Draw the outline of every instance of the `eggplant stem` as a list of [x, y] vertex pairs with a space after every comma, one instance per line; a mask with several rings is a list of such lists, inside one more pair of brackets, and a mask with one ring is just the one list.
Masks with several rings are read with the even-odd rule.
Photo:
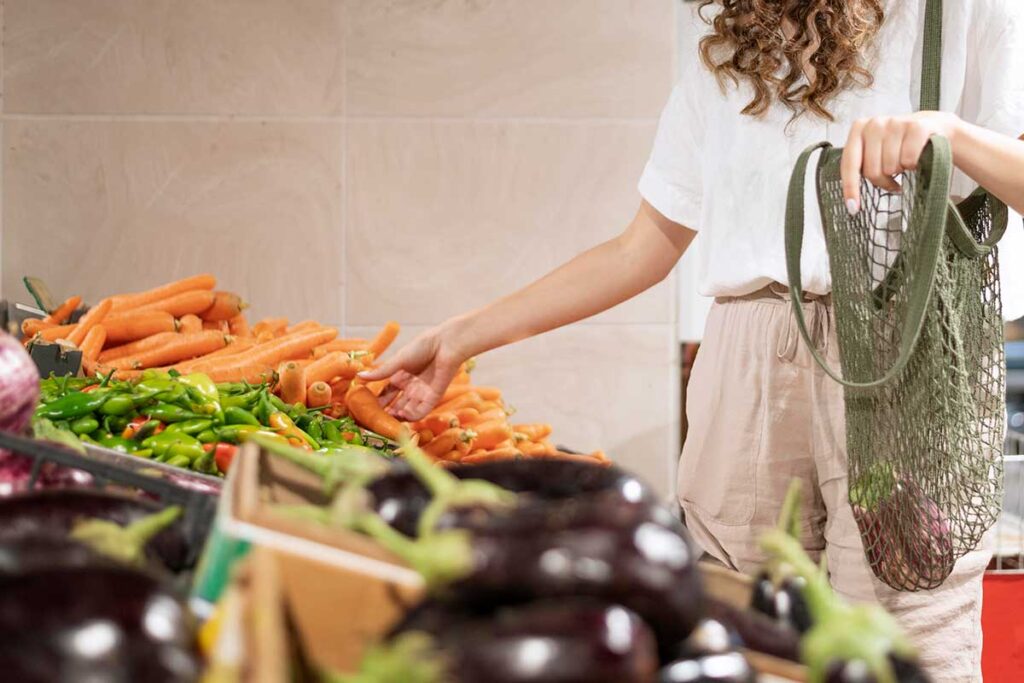
[[453, 491], [458, 485], [459, 481], [457, 477], [443, 469], [435, 466], [428, 455], [412, 442], [407, 432], [403, 432], [399, 439], [402, 454], [415, 474], [424, 484], [434, 497], [440, 497]]
[[181, 517], [183, 511], [180, 506], [171, 506], [142, 518], [125, 527], [125, 531], [128, 536], [142, 546]]
[[799, 511], [801, 503], [801, 490], [802, 486], [801, 481], [797, 478], [793, 478], [791, 481], [784, 499], [778, 521], [778, 528], [784, 531], [793, 537], [798, 539], [800, 535], [800, 526]]
[[406, 683], [440, 683], [446, 679], [445, 672], [447, 668], [444, 657], [435, 646], [434, 640], [428, 633], [411, 631], [400, 634], [390, 642], [377, 645], [368, 650], [361, 661], [359, 671], [353, 674], [338, 674], [331, 672], [322, 672], [320, 679], [324, 683], [379, 683], [383, 681], [402, 681]]
[[322, 479], [325, 491], [329, 494], [334, 494], [342, 484], [352, 483], [362, 485], [384, 474], [388, 467], [387, 463], [381, 459], [370, 449], [358, 446], [344, 446], [337, 449], [335, 454], [329, 455], [315, 453], [270, 439], [261, 435], [253, 435], [249, 440], [257, 444], [267, 451], [283, 458], [315, 474]]
[[409, 538], [394, 529], [375, 513], [364, 513], [355, 519], [355, 527], [407, 562], [412, 568], [422, 575], [428, 586], [434, 587], [446, 584], [463, 577], [472, 570], [473, 563], [470, 534], [463, 530], [445, 530], [417, 540]]

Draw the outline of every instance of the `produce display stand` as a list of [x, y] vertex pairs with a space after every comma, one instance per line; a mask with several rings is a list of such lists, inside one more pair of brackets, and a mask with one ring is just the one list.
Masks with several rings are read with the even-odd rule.
[[1024, 434], [1010, 432], [1007, 437], [1004, 460], [1005, 482], [1004, 508], [994, 530], [994, 551], [993, 558], [983, 580], [984, 591], [982, 617], [983, 639], [983, 673], [985, 681], [997, 683], [1020, 680], [1020, 672], [1024, 670], [1024, 624], [1019, 617], [1024, 611]]
[[198, 557], [211, 527], [217, 504], [217, 489], [204, 480], [212, 478], [144, 460], [106, 449], [91, 449], [86, 456], [60, 445], [0, 431], [0, 448], [31, 458], [34, 462], [29, 487], [33, 489], [45, 462], [85, 472], [91, 475], [94, 487], [103, 488], [110, 486], [140, 490], [166, 505], [177, 505], [183, 508], [182, 528], [189, 550], [189, 563]]

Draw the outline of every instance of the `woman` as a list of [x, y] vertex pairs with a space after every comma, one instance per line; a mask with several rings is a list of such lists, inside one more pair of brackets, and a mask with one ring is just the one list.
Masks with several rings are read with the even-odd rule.
[[[391, 380], [381, 399], [401, 419], [417, 419], [435, 405], [460, 365], [468, 357], [594, 315], [642, 292], [666, 277], [700, 231], [697, 246], [702, 294], [716, 297], [688, 389], [688, 434], [680, 461], [677, 493], [690, 531], [705, 551], [730, 567], [750, 572], [763, 560], [757, 538], [775, 522], [787, 484], [795, 475], [805, 482], [802, 542], [813, 555], [825, 554], [834, 588], [849, 599], [881, 602], [908, 628], [935, 680], [979, 680], [981, 576], [989, 555], [981, 549], [963, 558], [942, 588], [926, 593], [897, 593], [876, 580], [868, 567], [848, 502], [842, 389], [815, 366], [796, 333], [786, 294], [783, 233], [786, 186], [797, 155], [810, 144], [826, 140], [842, 146], [856, 120], [912, 113], [917, 100], [924, 0], [703, 0], [701, 10], [716, 10], [707, 33], [668, 101], [639, 189], [644, 201], [623, 234], [594, 248], [518, 292], [427, 331], [366, 378]], [[1018, 0], [963, 0], [945, 5], [943, 108], [981, 126], [1017, 136], [1024, 132], [1024, 84], [1019, 66], [1024, 58], [1024, 5]], [[820, 226], [811, 224], [805, 239], [803, 265], [804, 306], [818, 345], [835, 367], [839, 364], [832, 332], [828, 259]], [[861, 158], [851, 157], [850, 166], [867, 164], [868, 178], [887, 182], [874, 168], [877, 142], [865, 125]]]

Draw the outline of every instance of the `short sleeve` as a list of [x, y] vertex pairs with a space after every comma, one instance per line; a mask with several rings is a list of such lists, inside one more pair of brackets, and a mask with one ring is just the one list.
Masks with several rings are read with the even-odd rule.
[[700, 224], [702, 191], [701, 142], [704, 137], [704, 114], [702, 108], [697, 106], [701, 84], [699, 72], [694, 68], [689, 76], [685, 76], [677, 83], [661, 115], [651, 154], [640, 179], [638, 188], [642, 197], [665, 217], [692, 230], [699, 230]]

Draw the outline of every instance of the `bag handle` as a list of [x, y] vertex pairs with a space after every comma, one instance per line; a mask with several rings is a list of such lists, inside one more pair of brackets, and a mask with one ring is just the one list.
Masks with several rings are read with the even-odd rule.
[[[948, 192], [952, 175], [952, 152], [948, 140], [940, 136], [933, 136], [924, 150], [919, 165], [919, 174], [927, 180], [926, 191], [913, 215], [925, 226], [918, 263], [906, 267], [917, 266], [917, 272], [910, 290], [908, 309], [901, 336], [899, 354], [891, 367], [880, 378], [861, 382], [844, 379], [837, 371], [833, 370], [812, 341], [807, 326], [802, 305], [802, 290], [801, 255], [803, 243], [804, 225], [805, 178], [811, 155], [821, 148], [823, 158], [833, 147], [827, 142], [818, 143], [806, 149], [799, 157], [791, 177], [786, 206], [785, 244], [787, 272], [792, 307], [800, 335], [818, 366], [831, 378], [845, 387], [862, 389], [879, 387], [891, 381], [908, 363], [922, 330], [937, 271], [938, 261], [942, 253], [943, 235], [946, 227]], [[819, 176], [822, 166], [820, 157], [816, 172]], [[826, 214], [822, 206], [823, 221]]]

